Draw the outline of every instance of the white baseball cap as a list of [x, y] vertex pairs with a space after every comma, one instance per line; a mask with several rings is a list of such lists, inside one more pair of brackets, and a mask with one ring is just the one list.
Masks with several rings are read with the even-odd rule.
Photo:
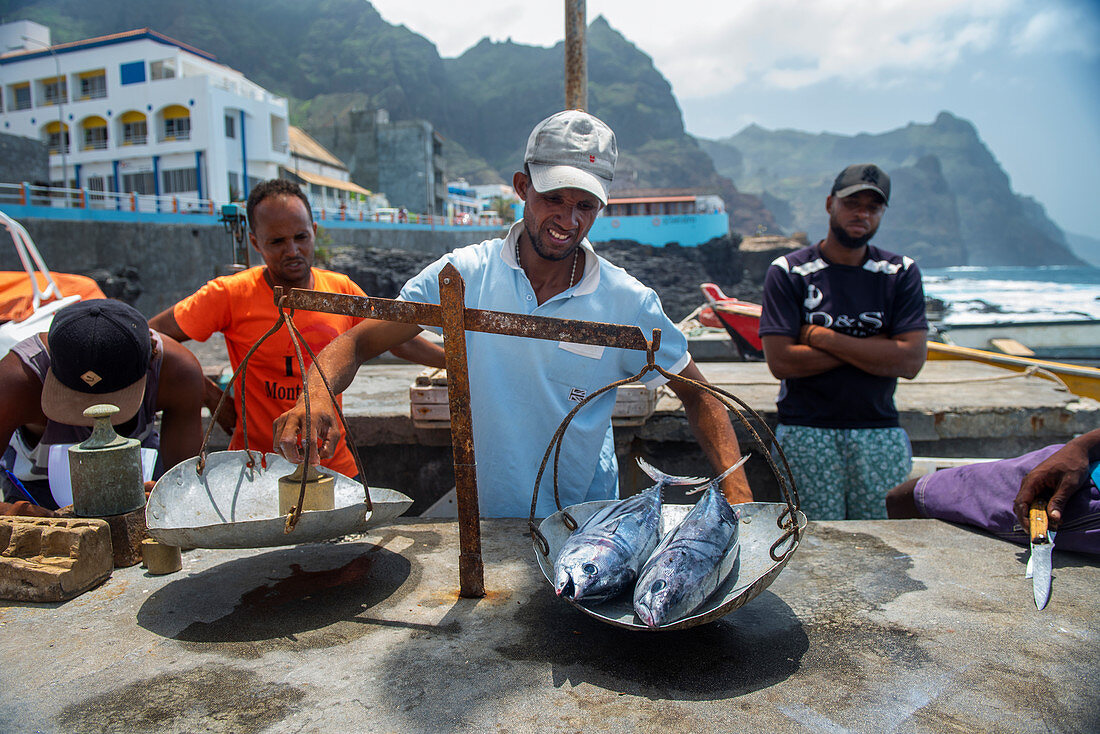
[[524, 158], [530, 172], [533, 186], [540, 193], [565, 188], [577, 188], [593, 194], [606, 206], [617, 157], [617, 148], [614, 133], [606, 124], [594, 116], [581, 110], [566, 110], [552, 115], [536, 125], [529, 137]]

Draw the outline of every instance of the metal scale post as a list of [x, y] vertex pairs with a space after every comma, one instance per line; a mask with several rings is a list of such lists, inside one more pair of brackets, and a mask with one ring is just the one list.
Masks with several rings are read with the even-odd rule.
[[453, 265], [448, 264], [439, 275], [441, 305], [398, 301], [384, 298], [356, 296], [293, 288], [281, 301], [284, 308], [317, 311], [442, 328], [448, 375], [448, 390], [460, 543], [459, 569], [460, 597], [479, 598], [485, 594], [476, 475], [465, 332], [471, 331], [646, 351], [648, 343], [640, 327], [544, 317], [466, 308], [464, 304], [464, 281]]

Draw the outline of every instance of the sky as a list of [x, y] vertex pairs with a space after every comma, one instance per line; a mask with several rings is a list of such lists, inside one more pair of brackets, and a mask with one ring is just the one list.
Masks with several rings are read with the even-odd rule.
[[[1014, 192], [1036, 198], [1064, 231], [1100, 238], [1100, 0], [612, 0], [587, 0], [588, 22], [600, 15], [648, 56], [673, 87], [688, 133], [705, 138], [727, 137], [754, 123], [766, 128], [850, 134], [885, 132], [915, 122], [929, 124], [943, 109], [970, 121], [1009, 176]], [[370, 0], [386, 21], [406, 26], [435, 43], [442, 57], [456, 57], [483, 38], [549, 47], [564, 38], [564, 3], [514, 0]]]

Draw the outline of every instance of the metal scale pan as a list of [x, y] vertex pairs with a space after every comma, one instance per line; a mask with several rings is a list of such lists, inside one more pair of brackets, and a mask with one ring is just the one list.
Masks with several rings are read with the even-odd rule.
[[371, 487], [369, 491], [373, 510], [368, 513], [363, 485], [341, 474], [328, 470], [334, 477], [335, 509], [302, 512], [297, 526], [289, 533], [284, 532], [286, 517], [278, 512], [278, 479], [291, 473], [296, 467], [279, 454], [267, 453], [264, 462], [247, 468], [248, 455], [243, 450], [208, 453], [205, 469], [201, 475], [197, 472], [198, 457], [181, 462], [163, 475], [156, 484], [148, 501], [146, 515], [149, 536], [162, 543], [180, 547], [223, 548], [257, 548], [313, 542], [364, 531], [391, 522], [411, 506], [413, 501], [404, 494], [391, 489]]
[[[783, 555], [779, 562], [771, 560], [770, 549], [785, 533], [776, 523], [787, 507], [785, 503], [752, 502], [734, 505], [741, 513], [739, 536], [739, 560], [730, 576], [703, 605], [690, 616], [655, 629], [648, 628], [635, 615], [632, 603], [632, 589], [610, 600], [596, 604], [566, 600], [583, 612], [597, 619], [622, 628], [643, 631], [660, 631], [685, 629], [715, 620], [742, 606], [766, 589], [785, 566], [797, 547], [799, 534], [793, 535], [790, 541], [776, 550]], [[544, 519], [538, 528], [549, 545], [549, 553], [544, 556], [535, 542], [535, 555], [546, 580], [554, 587], [554, 563], [564, 542], [572, 533], [561, 518], [565, 510], [581, 525], [600, 509], [616, 501], [610, 500], [577, 503]], [[664, 504], [662, 508], [660, 535], [681, 522], [693, 506]], [[796, 511], [799, 529], [805, 528], [807, 517], [800, 511]]]

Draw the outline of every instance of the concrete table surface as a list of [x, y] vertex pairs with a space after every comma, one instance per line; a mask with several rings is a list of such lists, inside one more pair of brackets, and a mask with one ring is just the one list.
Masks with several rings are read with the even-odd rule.
[[360, 538], [278, 549], [184, 552], [184, 571], [154, 578], [138, 567], [117, 570], [104, 585], [62, 605], [0, 603], [0, 731], [325, 732], [544, 731], [1015, 732], [1100, 731], [1096, 667], [1100, 657], [1100, 568], [1091, 558], [1056, 552], [1052, 599], [1046, 611], [1035, 611], [1022, 548], [935, 520], [814, 522], [789, 565], [763, 594], [718, 622], [675, 633], [634, 633], [597, 622], [556, 599], [537, 567], [523, 521], [492, 520], [482, 523], [488, 597], [478, 600], [458, 599], [457, 594], [457, 532], [455, 523], [408, 519]]

